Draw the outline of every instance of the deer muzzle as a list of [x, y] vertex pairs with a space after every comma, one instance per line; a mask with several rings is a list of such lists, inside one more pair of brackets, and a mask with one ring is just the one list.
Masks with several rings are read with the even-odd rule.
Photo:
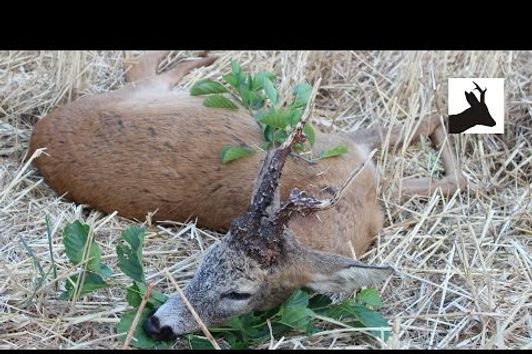
[[156, 340], [171, 340], [176, 339], [177, 336], [187, 333], [193, 332], [199, 329], [199, 326], [187, 307], [178, 296], [171, 297], [152, 314], [146, 320], [143, 325], [143, 327], [146, 333]]

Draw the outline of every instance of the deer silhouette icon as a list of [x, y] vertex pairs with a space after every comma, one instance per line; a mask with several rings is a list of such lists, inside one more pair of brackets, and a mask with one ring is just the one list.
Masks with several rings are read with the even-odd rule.
[[[449, 115], [449, 121], [448, 125], [449, 129], [449, 133], [460, 133], [476, 125], [484, 125], [490, 127], [496, 126], [496, 121], [491, 116], [485, 102], [485, 94], [488, 88], [482, 90], [476, 82], [472, 83], [477, 87], [470, 92], [465, 91], [465, 96], [467, 101], [471, 107], [458, 114], [453, 115]], [[477, 90], [480, 92], [480, 103], [472, 91]]]

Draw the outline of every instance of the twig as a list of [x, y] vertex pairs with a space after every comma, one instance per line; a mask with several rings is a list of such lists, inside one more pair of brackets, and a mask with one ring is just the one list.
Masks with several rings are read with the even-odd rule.
[[32, 249], [26, 242], [23, 237], [19, 235], [19, 238], [21, 242], [25, 248], [27, 252], [32, 258], [36, 268], [37, 268], [42, 278], [45, 274], [43, 269], [38, 259]]
[[[50, 226], [49, 214], [45, 216], [46, 226], [46, 230], [48, 239], [50, 258], [51, 258], [53, 273], [54, 279], [57, 278], [57, 266], [56, 266], [53, 254], [53, 253], [52, 232]], [[58, 285], [57, 280], [54, 284], [56, 290], [58, 289]]]
[[369, 155], [363, 164], [359, 167], [351, 172], [350, 176], [345, 180], [343, 184], [340, 188], [334, 195], [332, 199], [330, 199], [330, 207], [334, 206], [339, 200], [341, 200], [345, 192], [350, 185], [362, 171], [372, 159], [377, 150], [375, 148]]
[[81, 263], [83, 271], [79, 274], [75, 284], [75, 289], [71, 300], [70, 309], [72, 309], [74, 305], [77, 301], [81, 295], [82, 288], [84, 284], [87, 272], [89, 261], [92, 258], [90, 254], [91, 247], [94, 240], [94, 229], [90, 226], [88, 233], [86, 242], [84, 248], [82, 258], [82, 263]]
[[136, 329], [142, 313], [147, 302], [151, 294], [153, 285], [151, 284], [153, 283], [148, 283], [147, 286], [146, 291], [144, 295], [140, 305], [138, 309], [132, 324], [129, 330], [125, 341], [122, 347], [122, 349], [128, 349], [129, 344], [132, 338], [133, 334]]
[[348, 178], [343, 183], [339, 190], [334, 193], [333, 198], [322, 200], [317, 199], [307, 193], [296, 188], [293, 189], [290, 194], [289, 200], [285, 202], [277, 214], [277, 222], [279, 223], [286, 224], [292, 212], [297, 211], [302, 213], [319, 211], [331, 208], [337, 204], [342, 198], [346, 190], [367, 165], [371, 160], [377, 150], [375, 148], [369, 155], [364, 163], [352, 171]]
[[179, 286], [175, 281], [171, 274], [167, 271], [165, 271], [165, 274], [169, 279], [175, 287], [182, 300], [185, 304], [189, 310], [200, 327], [202, 331], [207, 338], [211, 343], [216, 350], [222, 350], [201, 319], [182, 291]]
[[287, 149], [291, 147], [297, 139], [302, 132], [304, 126], [309, 119], [310, 115], [314, 108], [315, 103], [314, 99], [317, 94], [321, 81], [321, 78], [318, 78], [313, 86], [310, 94], [308, 103], [305, 108], [299, 121], [294, 128], [291, 133], [278, 149], [280, 150]]

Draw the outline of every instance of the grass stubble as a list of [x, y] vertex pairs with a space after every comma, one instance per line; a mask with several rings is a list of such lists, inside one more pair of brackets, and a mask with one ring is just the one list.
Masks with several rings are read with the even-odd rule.
[[[321, 131], [352, 130], [362, 127], [399, 125], [409, 135], [419, 118], [434, 114], [446, 115], [447, 77], [505, 77], [505, 135], [464, 135], [452, 137], [461, 166], [469, 184], [467, 189], [448, 198], [436, 192], [428, 199], [412, 199], [402, 203], [395, 196], [404, 179], [439, 174], [442, 166], [435, 161], [438, 154], [427, 141], [395, 152], [380, 148], [375, 157], [380, 173], [378, 197], [385, 210], [385, 226], [382, 234], [367, 254], [357, 257], [373, 263], [388, 263], [396, 268], [397, 274], [380, 287], [385, 306], [380, 310], [389, 321], [393, 332], [387, 344], [367, 334], [365, 330], [322, 319], [322, 331], [311, 336], [294, 335], [271, 339], [257, 348], [465, 348], [532, 348], [532, 251], [531, 165], [532, 155], [532, 52], [419, 51], [261, 52], [212, 52], [220, 58], [211, 67], [198, 69], [187, 75], [177, 86], [187, 89], [199, 78], [215, 78], [229, 70], [231, 59], [235, 59], [248, 71], [270, 70], [280, 78], [280, 97], [290, 97], [290, 87], [304, 80], [311, 83], [321, 76], [322, 82], [315, 104], [313, 123]], [[115, 270], [113, 280], [126, 283], [126, 277], [117, 271], [115, 248], [117, 237], [132, 221], [113, 214], [108, 215], [65, 201], [45, 184], [35, 168], [23, 161], [33, 124], [56, 107], [82, 96], [109, 91], [124, 84], [123, 64], [134, 60], [123, 52], [29, 52], [3, 51], [0, 57], [0, 349], [35, 348], [121, 348], [115, 329], [121, 315], [128, 307], [122, 289], [104, 289], [71, 303], [59, 299], [56, 287], [75, 272], [64, 253], [62, 230], [66, 223], [78, 218], [90, 225], [93, 236], [102, 250], [102, 259]], [[145, 238], [144, 259], [147, 281], [160, 291], [175, 294], [176, 286], [183, 288], [191, 278], [204, 249], [224, 235], [196, 227], [195, 221], [155, 223], [148, 220], [149, 227]], [[193, 53], [175, 50], [160, 66], [161, 71]], [[184, 348], [184, 343], [176, 342], [174, 348]]]

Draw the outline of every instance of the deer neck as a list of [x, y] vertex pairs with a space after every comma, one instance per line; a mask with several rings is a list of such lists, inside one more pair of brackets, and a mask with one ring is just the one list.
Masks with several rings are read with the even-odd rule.
[[449, 115], [449, 127], [454, 129], [449, 129], [449, 133], [457, 133], [462, 132], [476, 125], [478, 123], [473, 119], [468, 119], [473, 115], [477, 113], [473, 108], [469, 108], [464, 111], [458, 114], [454, 115]]

